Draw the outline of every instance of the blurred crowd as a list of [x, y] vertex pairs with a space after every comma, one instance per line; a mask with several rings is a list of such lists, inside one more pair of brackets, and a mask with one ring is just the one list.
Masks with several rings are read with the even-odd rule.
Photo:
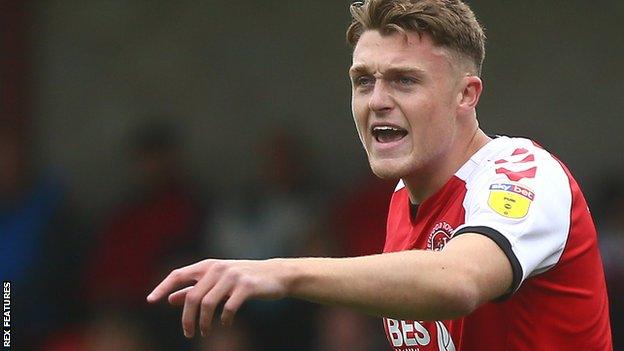
[[394, 185], [365, 177], [348, 192], [335, 192], [310, 176], [305, 148], [286, 134], [277, 132], [257, 147], [254, 153], [260, 167], [247, 182], [224, 194], [215, 189], [202, 189], [195, 184], [182, 157], [182, 139], [171, 125], [152, 123], [128, 131], [126, 146], [122, 151], [128, 162], [127, 188], [121, 200], [97, 216], [85, 216], [72, 197], [72, 188], [62, 170], [35, 168], [30, 136], [19, 125], [5, 123], [0, 126], [0, 237], [1, 277], [12, 282], [13, 310], [13, 344], [20, 350], [80, 351], [117, 350], [214, 350], [225, 351], [248, 350], [375, 350], [383, 346], [383, 332], [379, 320], [342, 309], [321, 307], [295, 300], [271, 302], [252, 301], [243, 306], [232, 329], [215, 328], [211, 337], [189, 341], [182, 337], [179, 309], [164, 304], [148, 305], [145, 300], [147, 294], [171, 269], [209, 257], [261, 259], [294, 256], [340, 256], [378, 253], [382, 250], [386, 208]]
[[[378, 180], [367, 174], [353, 180], [348, 188], [334, 189], [312, 176], [305, 146], [285, 133], [273, 134], [248, 157], [258, 157], [260, 167], [257, 173], [233, 192], [220, 193], [217, 185], [208, 190], [196, 185], [181, 156], [182, 139], [173, 127], [166, 124], [149, 124], [129, 131], [124, 155], [128, 157], [127, 190], [121, 200], [96, 217], [85, 215], [72, 199], [72, 186], [60, 169], [40, 169], [35, 166], [30, 136], [16, 124], [5, 123], [0, 125], [0, 276], [13, 282], [13, 344], [20, 350], [78, 351], [121, 350], [180, 350], [361, 351], [386, 349], [380, 320], [343, 309], [324, 307], [294, 300], [272, 302], [252, 301], [245, 304], [232, 328], [215, 327], [211, 336], [190, 341], [183, 338], [180, 322], [180, 311], [165, 304], [147, 305], [145, 295], [173, 268], [209, 257], [258, 259], [295, 256], [352, 256], [379, 253], [383, 248], [386, 212], [394, 184]], [[596, 213], [611, 301], [613, 334], [617, 347], [623, 348], [623, 303], [615, 297], [624, 295], [624, 185], [617, 177], [605, 190]]]

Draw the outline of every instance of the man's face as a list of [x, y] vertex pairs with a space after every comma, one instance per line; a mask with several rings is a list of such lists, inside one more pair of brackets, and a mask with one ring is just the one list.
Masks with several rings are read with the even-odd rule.
[[359, 136], [367, 153], [372, 171], [381, 178], [405, 178], [415, 174], [435, 171], [435, 165], [447, 155], [455, 137], [457, 108], [459, 101], [459, 71], [451, 65], [450, 56], [445, 49], [435, 46], [428, 35], [421, 36], [413, 32], [382, 35], [377, 31], [370, 30], [363, 33], [354, 50], [352, 66], [349, 73], [352, 81], [352, 111]]

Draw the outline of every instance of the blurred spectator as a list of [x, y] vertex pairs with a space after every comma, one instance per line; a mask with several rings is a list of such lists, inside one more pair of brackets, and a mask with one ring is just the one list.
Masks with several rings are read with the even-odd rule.
[[154, 350], [154, 345], [145, 328], [141, 323], [140, 319], [134, 314], [127, 311], [122, 312], [114, 309], [113, 310], [101, 311], [97, 313], [97, 317], [92, 320], [80, 330], [70, 330], [56, 335], [48, 340], [42, 348], [43, 351], [100, 351], [117, 350], [140, 351]]
[[[320, 201], [319, 184], [314, 183], [314, 178], [308, 171], [309, 159], [296, 140], [290, 137], [290, 133], [283, 132], [274, 135], [254, 154], [262, 161], [258, 178], [240, 187], [241, 191], [237, 194], [228, 194], [208, 227], [211, 240], [206, 240], [207, 254], [214, 257], [262, 259], [274, 257], [284, 257], [300, 255], [308, 252], [307, 244], [320, 232]], [[254, 350], [286, 351], [295, 349], [302, 351], [309, 350], [312, 337], [312, 315], [313, 307], [308, 303], [292, 300], [284, 300], [276, 302], [251, 301], [244, 306], [239, 318], [248, 324], [253, 336], [252, 341]]]
[[[334, 207], [330, 216], [331, 229], [334, 234], [332, 241], [337, 242], [338, 246], [333, 249], [338, 256], [361, 256], [381, 253], [384, 247], [386, 228], [386, 215], [392, 193], [396, 185], [396, 181], [383, 181], [368, 173], [360, 180], [355, 180], [349, 188], [339, 193]], [[316, 322], [317, 338], [315, 350], [322, 351], [356, 350], [360, 351], [379, 350], [385, 347], [385, 336], [379, 326], [381, 322], [379, 318], [368, 316], [341, 308], [323, 308], [322, 312]]]
[[196, 347], [196, 351], [239, 351], [258, 350], [253, 345], [250, 339], [251, 334], [244, 322], [239, 319], [232, 327], [223, 327], [216, 325], [209, 335], [205, 338], [200, 339]]
[[336, 238], [340, 243], [340, 256], [358, 256], [376, 254], [383, 252], [386, 230], [386, 217], [392, 193], [396, 185], [397, 181], [382, 181], [371, 174], [367, 174], [361, 181], [355, 182], [350, 189], [340, 193], [338, 204], [331, 215], [331, 220]]
[[13, 341], [22, 350], [38, 349], [40, 341], [77, 319], [80, 311], [80, 305], [77, 298], [79, 290], [69, 282], [76, 282], [81, 264], [81, 250], [78, 245], [77, 231], [71, 229], [75, 221], [70, 218], [66, 198], [67, 193], [66, 188], [56, 176], [43, 172], [37, 172], [31, 161], [27, 133], [18, 125], [0, 121], [0, 243], [0, 275], [2, 279], [11, 281], [14, 300], [13, 319], [14, 330]]
[[211, 240], [206, 243], [209, 252], [218, 257], [260, 259], [275, 257], [293, 256], [304, 249], [306, 240], [315, 233], [319, 225], [318, 193], [316, 187], [308, 173], [308, 160], [298, 144], [284, 132], [271, 137], [255, 154], [262, 161], [258, 179], [251, 180], [249, 184], [239, 186], [240, 192], [227, 195], [209, 228]]
[[602, 185], [604, 192], [599, 202], [599, 218], [598, 222], [599, 228], [599, 242], [604, 265], [610, 301], [610, 309], [612, 333], [614, 341], [614, 349], [619, 350], [624, 349], [624, 302], [621, 298], [624, 294], [624, 182], [622, 176], [615, 176], [610, 180], [605, 181]]
[[386, 348], [386, 343], [385, 338], [379, 336], [378, 328], [380, 329], [381, 320], [377, 318], [373, 319], [362, 314], [343, 308], [323, 308], [318, 325], [318, 339], [315, 347], [315, 351], [342, 351], [347, 350], [368, 351], [381, 350]]
[[196, 242], [197, 231], [200, 223], [200, 209], [194, 196], [195, 191], [186, 181], [179, 157], [177, 141], [171, 129], [166, 126], [150, 126], [138, 131], [131, 146], [133, 186], [125, 201], [118, 206], [99, 232], [96, 238], [96, 243], [87, 274], [88, 296], [93, 303], [123, 303], [133, 306], [138, 303], [144, 303], [146, 293], [176, 259], [195, 257], [191, 249]]
[[84, 343], [85, 347], [84, 351], [104, 351], [117, 350], [140, 351], [149, 351], [154, 350], [153, 342], [149, 342], [154, 338], [150, 338], [145, 327], [142, 323], [140, 317], [126, 311], [122, 312], [118, 311], [107, 311], [99, 313], [96, 319], [89, 325]]
[[[185, 169], [181, 161], [177, 136], [169, 125], [149, 125], [138, 130], [133, 136], [129, 151], [132, 161], [133, 186], [123, 202], [115, 208], [97, 235], [87, 272], [86, 284], [91, 308], [97, 311], [112, 306], [121, 311], [146, 306], [145, 297], [163, 275], [180, 261], [197, 260], [197, 236], [201, 221], [200, 216], [202, 211], [195, 196], [197, 192], [186, 177]], [[166, 349], [178, 346], [183, 343], [181, 333], [171, 326], [179, 322], [176, 311], [163, 311], [165, 306], [144, 311], [138, 316], [144, 319], [150, 328], [150, 334], [157, 340], [162, 340], [160, 346]]]

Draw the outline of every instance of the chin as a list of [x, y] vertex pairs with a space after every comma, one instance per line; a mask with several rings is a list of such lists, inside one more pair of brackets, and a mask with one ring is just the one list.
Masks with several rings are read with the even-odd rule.
[[402, 160], [390, 159], [392, 160], [369, 160], [371, 170], [377, 177], [386, 180], [397, 180], [406, 177], [410, 172], [413, 167], [409, 167], [409, 163], [400, 161]]

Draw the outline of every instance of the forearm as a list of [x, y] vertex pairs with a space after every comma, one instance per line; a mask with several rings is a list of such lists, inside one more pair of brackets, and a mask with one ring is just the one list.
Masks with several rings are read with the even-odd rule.
[[462, 274], [468, 267], [461, 267], [460, 263], [449, 259], [439, 252], [415, 250], [395, 253], [351, 258], [307, 258], [291, 260], [276, 260], [276, 264], [281, 265], [288, 276], [288, 296], [324, 304], [345, 306], [357, 309], [370, 314], [403, 319], [426, 320], [439, 320], [457, 317], [469, 313], [475, 308], [478, 300], [475, 284], [468, 279], [469, 274]]
[[497, 244], [486, 237], [478, 234], [464, 234], [449, 242], [441, 252], [416, 250], [353, 258], [318, 258], [276, 259], [261, 261], [239, 260], [205, 260], [172, 271], [147, 297], [148, 301], [156, 302], [167, 294], [169, 302], [175, 305], [183, 305], [182, 322], [186, 336], [193, 336], [198, 312], [201, 331], [205, 334], [209, 330], [214, 312], [219, 303], [224, 302], [221, 320], [223, 324], [230, 324], [241, 305], [248, 299], [262, 299], [273, 300], [285, 297], [293, 297], [330, 305], [341, 305], [379, 316], [410, 320], [440, 320], [451, 319], [468, 314], [481, 304], [499, 296], [509, 290], [512, 279], [511, 263]]

